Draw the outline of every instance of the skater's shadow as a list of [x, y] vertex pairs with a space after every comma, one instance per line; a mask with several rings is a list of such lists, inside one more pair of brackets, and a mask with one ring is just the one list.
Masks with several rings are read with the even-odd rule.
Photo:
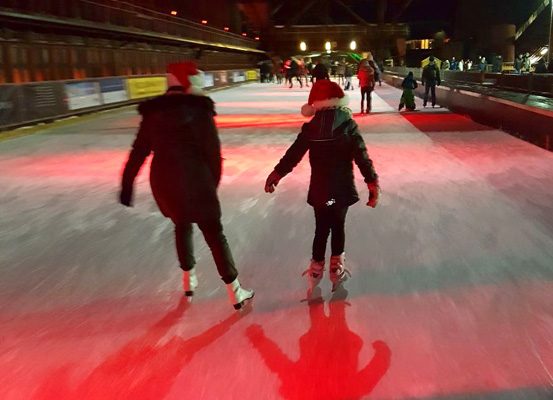
[[344, 289], [335, 295], [329, 303], [329, 316], [325, 314], [323, 299], [316, 293], [312, 293], [308, 302], [309, 313], [311, 325], [308, 331], [299, 339], [300, 355], [297, 361], [290, 360], [272, 339], [267, 337], [260, 325], [250, 325], [246, 332], [250, 341], [260, 354], [267, 366], [279, 376], [281, 382], [280, 395], [287, 400], [358, 399], [371, 393], [389, 369], [391, 358], [391, 351], [383, 341], [373, 341], [374, 356], [367, 365], [358, 370], [358, 360], [364, 341], [348, 328], [345, 310], [348, 304], [345, 300], [347, 293]]
[[37, 400], [64, 399], [161, 399], [165, 397], [173, 385], [176, 378], [197, 353], [210, 345], [226, 333], [245, 313], [233, 313], [227, 318], [202, 333], [187, 339], [176, 336], [164, 341], [165, 337], [179, 320], [188, 307], [188, 302], [184, 297], [175, 308], [156, 323], [143, 335], [129, 342], [116, 352], [108, 357], [75, 386], [70, 386], [69, 383], [72, 379], [71, 372], [75, 365], [67, 365], [58, 369], [46, 378], [33, 397]]

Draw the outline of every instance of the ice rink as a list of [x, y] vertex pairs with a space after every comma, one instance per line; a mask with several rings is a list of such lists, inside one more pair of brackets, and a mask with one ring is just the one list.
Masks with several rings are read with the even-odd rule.
[[[146, 164], [135, 185], [135, 208], [127, 209], [117, 202], [120, 174], [140, 120], [133, 107], [101, 113], [45, 128], [41, 133], [0, 142], [0, 400], [101, 399], [236, 400], [471, 399], [553, 399], [553, 154], [445, 109], [427, 109], [402, 115], [396, 111], [401, 92], [387, 85], [375, 88], [372, 115], [355, 115], [380, 178], [382, 201], [375, 210], [364, 206], [369, 193], [356, 169], [357, 186], [363, 200], [350, 208], [347, 221], [346, 258], [353, 277], [333, 296], [326, 276], [319, 296], [306, 300], [306, 280], [300, 275], [308, 266], [314, 227], [313, 210], [306, 204], [309, 170], [307, 158], [270, 194], [263, 193], [264, 180], [306, 121], [299, 113], [309, 90], [266, 84], [251, 84], [210, 94], [216, 103], [224, 161], [224, 175], [220, 191], [224, 225], [244, 286], [257, 290], [250, 312], [234, 312], [204, 240], [196, 230], [196, 248], [200, 285], [191, 305], [184, 301], [171, 224], [159, 212], [150, 191]], [[351, 108], [358, 114], [360, 94], [351, 91]]]

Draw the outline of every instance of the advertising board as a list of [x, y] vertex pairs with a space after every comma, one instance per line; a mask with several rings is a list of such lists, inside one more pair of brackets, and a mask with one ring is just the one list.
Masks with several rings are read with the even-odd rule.
[[105, 79], [102, 79], [99, 81], [103, 104], [108, 104], [127, 101], [128, 97], [126, 89], [124, 80], [121, 78], [109, 78]]
[[127, 84], [127, 90], [129, 99], [136, 99], [150, 97], [160, 95], [164, 93], [167, 89], [167, 77], [139, 77], [137, 78], [129, 78], [126, 80]]
[[74, 110], [98, 106], [102, 104], [98, 82], [92, 81], [87, 81], [83, 82], [73, 82], [65, 84], [65, 93], [69, 110]]

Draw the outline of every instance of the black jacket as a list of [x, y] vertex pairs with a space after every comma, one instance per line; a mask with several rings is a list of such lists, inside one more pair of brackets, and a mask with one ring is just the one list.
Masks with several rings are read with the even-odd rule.
[[327, 205], [336, 204], [340, 206], [348, 206], [356, 203], [359, 199], [354, 182], [353, 166], [352, 162], [355, 161], [367, 184], [376, 181], [378, 177], [374, 169], [373, 164], [367, 153], [365, 144], [357, 125], [348, 112], [341, 108], [319, 110], [310, 122], [304, 124], [301, 131], [294, 142], [274, 169], [283, 177], [290, 172], [300, 161], [308, 150], [311, 168], [311, 176], [307, 203], [318, 209]]
[[167, 94], [141, 103], [138, 109], [143, 118], [123, 173], [122, 184], [124, 190], [132, 190], [134, 180], [147, 156], [153, 151], [154, 154], [150, 171], [150, 182], [153, 194], [162, 213], [176, 222], [196, 222], [220, 218], [221, 212], [216, 190], [221, 178], [221, 160], [220, 143], [214, 120], [214, 104], [209, 97], [184, 94]]
[[436, 64], [428, 64], [423, 68], [421, 80], [423, 85], [427, 86], [431, 86], [440, 85], [441, 83], [440, 73], [439, 69]]
[[316, 80], [330, 79], [327, 67], [324, 64], [320, 63], [313, 68], [312, 75]]

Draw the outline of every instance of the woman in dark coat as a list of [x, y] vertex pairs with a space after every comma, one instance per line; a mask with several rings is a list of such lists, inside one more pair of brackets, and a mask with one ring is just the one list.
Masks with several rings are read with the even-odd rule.
[[311, 264], [306, 272], [312, 289], [319, 283], [323, 276], [326, 248], [328, 237], [332, 232], [330, 267], [330, 279], [333, 285], [333, 291], [347, 278], [344, 258], [345, 236], [345, 221], [348, 208], [360, 200], [355, 186], [352, 161], [356, 163], [367, 184], [370, 194], [367, 205], [374, 208], [377, 204], [379, 192], [378, 178], [371, 160], [368, 156], [364, 141], [347, 105], [349, 100], [338, 84], [328, 80], [318, 80], [312, 87], [308, 103], [302, 107], [302, 115], [314, 117], [310, 122], [304, 124], [301, 131], [294, 142], [266, 180], [265, 191], [271, 194], [281, 179], [293, 170], [308, 150], [311, 169], [311, 176], [307, 201], [314, 208], [316, 224], [315, 235], [313, 243]]
[[214, 102], [201, 93], [202, 78], [192, 63], [169, 64], [168, 71], [169, 88], [166, 94], [142, 103], [138, 109], [143, 118], [123, 173], [120, 200], [126, 206], [132, 206], [133, 181], [150, 152], [154, 153], [150, 171], [150, 181], [152, 192], [161, 212], [174, 222], [176, 244], [179, 261], [184, 272], [183, 283], [186, 296], [192, 296], [197, 285], [192, 237], [192, 224], [196, 222], [211, 250], [221, 278], [226, 283], [231, 301], [236, 309], [240, 309], [245, 301], [253, 297], [254, 291], [242, 289], [237, 279], [238, 274], [220, 221], [221, 212], [217, 191], [221, 178], [221, 160], [220, 144], [214, 120]]

